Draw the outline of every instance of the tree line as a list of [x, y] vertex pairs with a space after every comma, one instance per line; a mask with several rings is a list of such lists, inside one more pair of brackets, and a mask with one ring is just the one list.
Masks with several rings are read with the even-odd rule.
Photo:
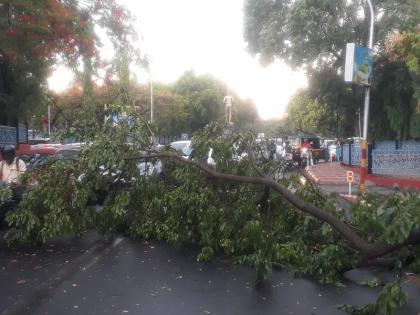
[[[223, 99], [229, 89], [227, 85], [210, 75], [198, 75], [191, 71], [186, 71], [175, 83], [167, 84], [157, 82], [153, 83], [153, 98], [154, 118], [153, 125], [157, 134], [168, 136], [179, 136], [183, 133], [191, 134], [203, 128], [211, 122], [218, 122], [223, 123], [225, 119]], [[151, 92], [149, 84], [141, 84], [131, 79], [122, 89], [120, 80], [108, 81], [105, 85], [94, 87], [92, 101], [104, 117], [108, 104], [112, 104], [123, 96], [129, 99], [128, 105], [143, 115], [144, 119], [150, 120]], [[77, 84], [70, 89], [52, 97], [53, 111], [53, 125], [60, 129], [67, 129], [78, 126], [76, 110], [83, 111], [83, 91]], [[250, 128], [259, 119], [255, 104], [250, 100], [243, 100], [234, 93], [230, 92], [234, 96], [233, 113], [233, 120], [235, 124], [235, 128], [244, 129]]]
[[[40, 128], [42, 116], [47, 112], [46, 107], [51, 105], [52, 113], [51, 121], [53, 129], [66, 129], [77, 128], [79, 123], [77, 111], [84, 111], [87, 103], [94, 107], [97, 114], [104, 116], [109, 110], [107, 106], [116, 102], [128, 104], [144, 114], [145, 119], [150, 116], [150, 88], [133, 80], [131, 66], [140, 66], [148, 70], [148, 60], [133, 44], [138, 36], [133, 27], [134, 19], [128, 11], [114, 0], [105, 0], [88, 2], [72, 0], [57, 1], [49, 0], [30, 2], [23, 0], [15, 1], [1, 1], [0, 9], [0, 124], [15, 124], [17, 120], [24, 121], [35, 121], [33, 128]], [[172, 84], [155, 83], [153, 95], [155, 114], [154, 125], [158, 133], [166, 135], [180, 135], [180, 133], [192, 133], [202, 128], [211, 121], [224, 121], [223, 98], [228, 90], [228, 85], [209, 75], [196, 75], [193, 71], [188, 71]], [[55, 93], [48, 89], [47, 79], [56, 65], [64, 65], [73, 70], [75, 77], [72, 87], [62, 93]], [[243, 100], [233, 94], [235, 101], [233, 112], [233, 121], [240, 122], [237, 126], [243, 128], [251, 126], [258, 116], [255, 105], [251, 100]], [[111, 60], [106, 60], [101, 57], [101, 38], [98, 34], [98, 29], [107, 34], [107, 38], [112, 42], [115, 54]], [[103, 80], [102, 84], [97, 84], [99, 78]], [[100, 77], [99, 72], [106, 73]]]

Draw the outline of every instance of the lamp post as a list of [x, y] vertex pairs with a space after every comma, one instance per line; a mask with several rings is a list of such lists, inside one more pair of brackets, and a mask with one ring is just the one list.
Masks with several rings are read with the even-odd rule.
[[154, 114], [153, 97], [153, 83], [151, 74], [149, 71], [150, 79], [150, 110], [151, 115], [150, 118], [150, 122], [153, 123], [154, 119]]
[[[359, 193], [364, 193], [365, 189], [365, 185], [367, 170], [367, 148], [368, 126], [369, 113], [370, 93], [370, 86], [368, 85], [365, 89], [364, 110], [363, 133], [362, 150], [362, 154], [360, 168], [360, 174]], [[369, 35], [368, 48], [371, 49], [373, 48], [374, 18], [374, 12], [372, 4], [370, 0], [367, 0], [371, 16], [370, 25]]]
[[150, 86], [150, 123], [153, 123], [154, 119], [154, 113], [153, 94], [153, 82], [151, 68], [151, 60], [149, 56], [149, 55], [146, 54], [144, 58], [144, 66], [149, 76]]
[[51, 107], [52, 106], [48, 105], [48, 134], [50, 138], [51, 136]]

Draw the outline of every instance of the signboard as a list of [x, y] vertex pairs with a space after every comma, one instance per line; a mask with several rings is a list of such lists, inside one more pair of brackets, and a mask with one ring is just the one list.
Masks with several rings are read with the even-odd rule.
[[345, 73], [345, 82], [355, 83], [356, 84], [368, 86], [371, 84], [372, 73], [373, 67], [373, 57], [372, 50], [366, 47], [357, 46], [353, 43], [347, 43], [346, 50]]
[[354, 180], [354, 175], [353, 171], [347, 171], [347, 181], [348, 183], [352, 183]]

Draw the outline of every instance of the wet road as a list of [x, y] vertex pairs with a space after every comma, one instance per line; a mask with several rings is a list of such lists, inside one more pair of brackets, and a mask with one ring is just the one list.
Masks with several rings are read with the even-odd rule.
[[[284, 271], [273, 271], [268, 280], [259, 286], [255, 286], [255, 272], [248, 267], [236, 265], [220, 259], [207, 263], [196, 262], [197, 251], [193, 249], [179, 249], [161, 242], [144, 243], [121, 238], [117, 239], [105, 249], [92, 255], [77, 267], [76, 271], [69, 274], [39, 293], [32, 290], [49, 277], [54, 277], [55, 272], [60, 269], [58, 262], [68, 261], [71, 257], [58, 253], [48, 268], [40, 261], [30, 261], [18, 268], [10, 267], [10, 262], [0, 273], [0, 314], [19, 299], [23, 305], [19, 313], [32, 314], [210, 314], [346, 314], [336, 309], [336, 305], [342, 303], [366, 303], [374, 300], [378, 290], [358, 286], [350, 282], [346, 288], [326, 287], [305, 279], [296, 279]], [[20, 267], [22, 272], [19, 278], [27, 282], [18, 284], [19, 279], [14, 276]], [[400, 314], [417, 314], [414, 308], [410, 307]], [[29, 275], [39, 274], [37, 280]], [[32, 255], [20, 257], [31, 259]], [[25, 286], [33, 288], [25, 290]], [[12, 287], [14, 292], [8, 293]], [[8, 268], [14, 268], [14, 273]]]

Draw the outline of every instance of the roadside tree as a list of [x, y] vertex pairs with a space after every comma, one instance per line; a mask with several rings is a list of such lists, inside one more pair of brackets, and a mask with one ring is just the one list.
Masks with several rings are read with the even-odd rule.
[[47, 88], [47, 79], [54, 65], [63, 64], [73, 69], [77, 76], [79, 81], [83, 83], [85, 93], [90, 93], [93, 76], [100, 60], [99, 53], [100, 40], [95, 32], [94, 24], [105, 30], [116, 51], [129, 48], [131, 40], [135, 35], [130, 24], [132, 20], [128, 12], [113, 0], [94, 1], [90, 2], [73, 0], [58, 1], [54, 0], [27, 1], [23, 0], [7, 1], [0, 2], [0, 123], [15, 123], [17, 119], [26, 120], [35, 107], [44, 106], [49, 102], [46, 96]]
[[[250, 53], [258, 56], [263, 63], [268, 63], [277, 58], [296, 68], [304, 69], [309, 79], [308, 91], [311, 98], [318, 100], [325, 109], [325, 113], [333, 112], [338, 116], [339, 128], [331, 121], [330, 130], [338, 129], [341, 137], [354, 136], [358, 127], [358, 117], [355, 113], [360, 112], [363, 101], [363, 89], [347, 85], [343, 81], [345, 46], [346, 42], [353, 42], [359, 45], [364, 45], [368, 36], [368, 23], [370, 15], [366, 1], [357, 0], [347, 1], [282, 1], [265, 1], [247, 0], [244, 5], [245, 15], [244, 22], [246, 39]], [[395, 138], [406, 138], [410, 133], [401, 125], [408, 126], [407, 118], [413, 112], [400, 110], [410, 102], [408, 87], [417, 80], [405, 76], [406, 68], [391, 76], [396, 69], [396, 63], [383, 63], [389, 35], [398, 32], [418, 33], [420, 9], [416, 1], [412, 1], [375, 1], [374, 5], [376, 14], [375, 47], [378, 57], [375, 61], [375, 75], [372, 99], [375, 103], [374, 107], [379, 116], [372, 117], [372, 135], [381, 138], [389, 136], [388, 129]], [[396, 80], [393, 98], [387, 102], [390, 86], [388, 80]], [[395, 119], [391, 103], [395, 103], [398, 110], [398, 118]], [[378, 83], [382, 75], [387, 76], [386, 80]], [[412, 49], [411, 64], [415, 60]], [[417, 120], [413, 119], [413, 126], [417, 126]]]

